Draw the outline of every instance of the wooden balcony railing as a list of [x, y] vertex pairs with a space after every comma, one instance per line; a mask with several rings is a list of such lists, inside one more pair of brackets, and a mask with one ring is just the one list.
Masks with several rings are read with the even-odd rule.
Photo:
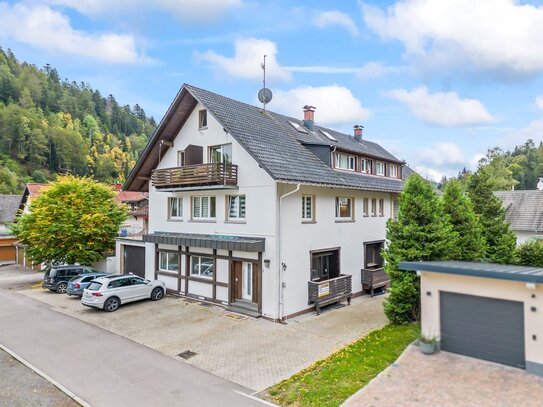
[[361, 277], [362, 285], [364, 290], [370, 290], [372, 298], [373, 297], [375, 288], [379, 288], [384, 287], [391, 281], [389, 275], [385, 272], [383, 268], [379, 268], [375, 269], [361, 269]]
[[309, 304], [315, 303], [316, 307], [316, 311], [319, 315], [321, 307], [330, 304], [341, 301], [346, 299], [350, 305], [352, 294], [352, 275], [346, 275], [342, 274], [338, 277], [321, 281], [308, 281], [308, 299]]
[[208, 164], [202, 164], [153, 170], [151, 178], [152, 185], [157, 188], [187, 187], [200, 186], [220, 185], [237, 186], [238, 166], [233, 164], [219, 163], [210, 163]]

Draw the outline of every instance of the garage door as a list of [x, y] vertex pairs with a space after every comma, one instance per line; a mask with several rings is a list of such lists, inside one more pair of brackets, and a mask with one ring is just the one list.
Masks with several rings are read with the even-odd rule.
[[124, 263], [123, 272], [124, 274], [130, 273], [145, 278], [145, 248], [143, 247], [132, 246], [124, 245], [123, 256]]
[[445, 292], [440, 293], [441, 345], [443, 350], [461, 354], [521, 368], [525, 368], [524, 329], [524, 303], [511, 301]]

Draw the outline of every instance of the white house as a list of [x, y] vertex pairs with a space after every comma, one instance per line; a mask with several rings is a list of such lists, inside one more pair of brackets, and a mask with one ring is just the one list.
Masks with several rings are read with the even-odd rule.
[[315, 308], [310, 299], [322, 301], [333, 296], [335, 290], [348, 290], [350, 296], [363, 294], [362, 269], [381, 270], [380, 250], [384, 245], [386, 222], [396, 211], [395, 199], [402, 188], [402, 162], [380, 146], [362, 137], [362, 126], [355, 126], [353, 135], [347, 135], [315, 124], [315, 107], [305, 105], [302, 120], [263, 110], [190, 85], [183, 85], [124, 185], [124, 191], [149, 192], [149, 230], [142, 240], [118, 239], [117, 246], [118, 269], [164, 280], [170, 292], [226, 305], [239, 312], [280, 320]]
[[509, 228], [514, 232], [517, 238], [517, 245], [520, 245], [533, 238], [543, 238], [543, 190], [519, 190], [515, 191], [497, 191], [493, 193], [502, 201], [502, 206], [506, 212], [505, 222], [509, 224]]

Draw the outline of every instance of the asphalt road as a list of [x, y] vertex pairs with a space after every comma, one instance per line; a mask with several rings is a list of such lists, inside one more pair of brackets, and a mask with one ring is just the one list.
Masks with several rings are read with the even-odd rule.
[[46, 305], [16, 293], [17, 289], [28, 286], [36, 281], [36, 274], [25, 271], [15, 271], [13, 266], [0, 267], [0, 343], [68, 389], [81, 399], [93, 407], [110, 406], [161, 406], [264, 406], [261, 402], [244, 396], [239, 393], [249, 394], [249, 390], [124, 338], [81, 321], [51, 310]]

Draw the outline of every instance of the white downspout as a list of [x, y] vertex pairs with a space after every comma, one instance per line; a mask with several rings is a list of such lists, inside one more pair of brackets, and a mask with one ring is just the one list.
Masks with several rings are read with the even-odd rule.
[[279, 209], [279, 231], [278, 235], [279, 245], [279, 260], [278, 264], [279, 270], [279, 292], [280, 296], [279, 301], [279, 317], [280, 321], [284, 321], [285, 315], [285, 299], [284, 295], [285, 283], [284, 272], [283, 267], [286, 271], [286, 265], [284, 262], [286, 247], [283, 243], [282, 233], [283, 233], [282, 221], [283, 221], [282, 209], [283, 199], [293, 194], [297, 193], [300, 189], [301, 184], [297, 184], [296, 188], [292, 191], [280, 196]]

